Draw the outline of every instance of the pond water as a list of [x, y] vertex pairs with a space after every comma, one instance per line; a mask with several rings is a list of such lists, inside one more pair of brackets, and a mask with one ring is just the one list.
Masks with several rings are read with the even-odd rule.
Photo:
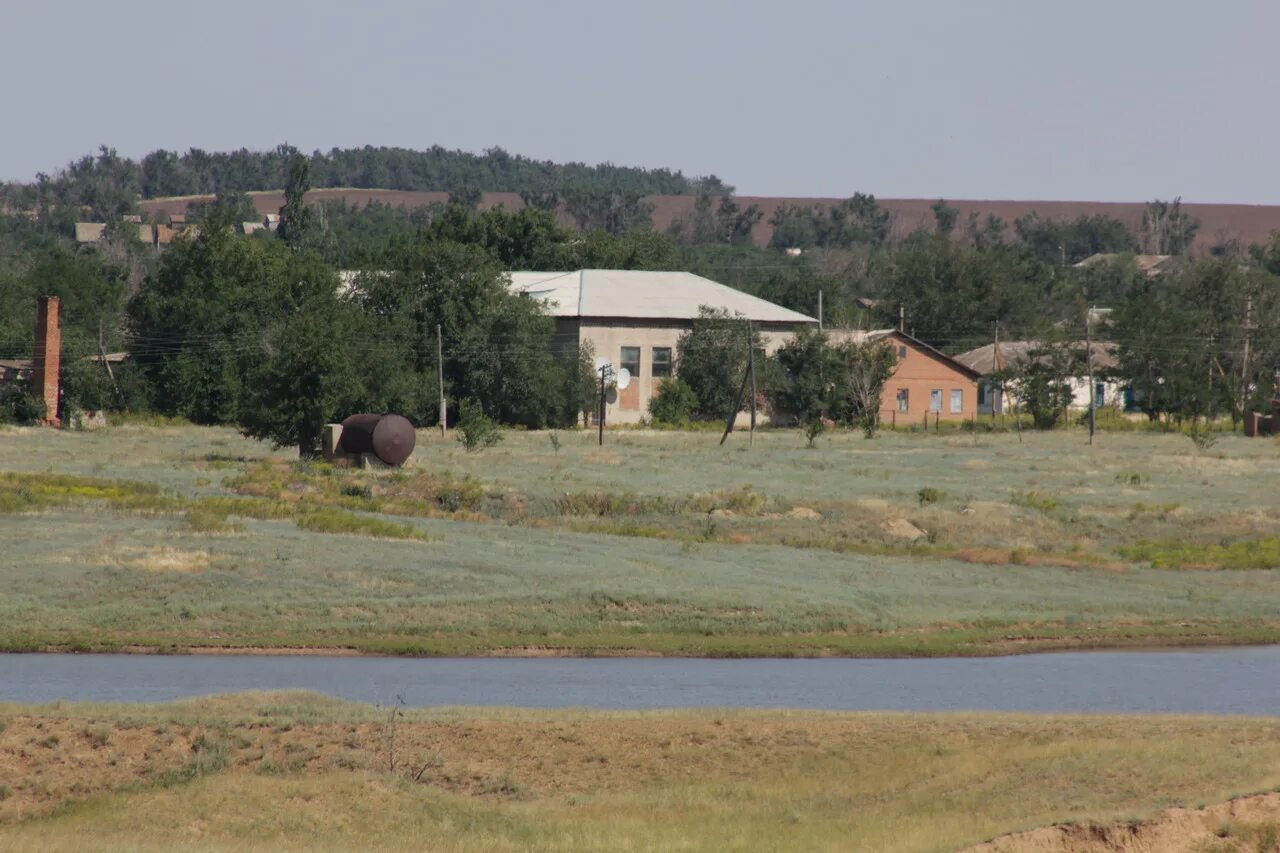
[[208, 694], [260, 690], [304, 689], [373, 704], [441, 705], [619, 709], [706, 707], [828, 709], [835, 710], [1083, 712], [1280, 715], [1280, 646], [1220, 650], [1057, 653], [991, 658], [900, 659], [657, 659], [653, 658], [433, 659], [349, 657], [202, 655], [184, 656], [31, 654], [0, 655], [0, 701], [24, 702], [75, 701], [156, 702]]

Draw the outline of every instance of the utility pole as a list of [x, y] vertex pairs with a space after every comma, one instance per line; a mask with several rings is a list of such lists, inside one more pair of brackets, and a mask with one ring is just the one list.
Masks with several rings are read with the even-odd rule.
[[1088, 383], [1089, 427], [1089, 445], [1093, 445], [1096, 426], [1096, 406], [1092, 351], [1091, 326], [1093, 311], [1093, 306], [1089, 305], [1086, 309], [1086, 360]]
[[750, 389], [751, 393], [750, 404], [750, 414], [749, 447], [753, 445], [754, 433], [757, 417], [757, 391], [753, 342], [751, 324], [748, 319], [747, 327], [748, 367], [750, 378]]
[[899, 331], [905, 334], [905, 308], [903, 304], [900, 304], [899, 309]]
[[[994, 321], [993, 364], [994, 372], [999, 376], [1002, 369], [1001, 358], [1001, 353], [999, 341], [999, 320]], [[1004, 408], [1005, 404], [1004, 395], [1004, 388], [1003, 377], [998, 379], [996, 388], [999, 395], [1000, 419], [1002, 428], [1004, 424]], [[995, 410], [995, 406], [993, 404], [993, 414]]]
[[442, 438], [446, 437], [447, 425], [447, 412], [444, 385], [443, 364], [442, 329], [441, 324], [437, 324], [437, 347], [439, 402], [439, 419]]
[[819, 288], [818, 295], [818, 311], [817, 309], [819, 327], [819, 331], [823, 331], [823, 291]]
[[98, 331], [98, 351], [101, 362], [110, 380], [117, 400], [123, 408], [125, 402], [110, 363], [106, 357], [105, 348], [105, 339], [102, 321], [100, 319]]
[[1241, 412], [1243, 416], [1247, 406], [1248, 390], [1248, 370], [1250, 354], [1251, 333], [1253, 329], [1252, 318], [1252, 297], [1248, 296], [1246, 304], [1246, 310], [1243, 328], [1244, 334], [1241, 376]]
[[610, 368], [610, 364], [603, 364], [600, 368], [600, 397], [598, 417], [598, 442], [599, 446], [603, 446], [603, 433], [606, 411], [606, 377]]
[[724, 433], [723, 433], [719, 444], [723, 445], [733, 428], [736, 417], [743, 407], [743, 399], [746, 393], [748, 385], [748, 381], [753, 378], [752, 373], [751, 365], [750, 363], [744, 373], [738, 396], [736, 400], [736, 406], [727, 414]]

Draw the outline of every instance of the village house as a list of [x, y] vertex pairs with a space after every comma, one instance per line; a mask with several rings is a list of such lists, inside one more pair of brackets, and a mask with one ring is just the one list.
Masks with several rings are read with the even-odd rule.
[[817, 320], [691, 273], [611, 270], [581, 270], [573, 272], [511, 272], [511, 290], [542, 302], [558, 324], [554, 346], [558, 352], [576, 352], [581, 345], [589, 345], [596, 356], [606, 358], [615, 369], [626, 368], [633, 379], [606, 407], [607, 423], [637, 423], [648, 416], [648, 403], [665, 379], [675, 373], [677, 339], [690, 330], [702, 306], [724, 310], [751, 321], [762, 337], [766, 354], [772, 354], [803, 328], [817, 328]]
[[921, 425], [941, 421], [972, 420], [978, 412], [979, 373], [907, 333], [894, 329], [869, 331], [830, 331], [829, 336], [834, 344], [849, 340], [854, 342], [879, 341], [893, 348], [896, 362], [893, 372], [886, 382], [881, 396], [880, 413], [881, 423], [890, 427]]
[[[956, 356], [956, 360], [983, 377], [979, 387], [979, 412], [983, 414], [1003, 414], [1008, 404], [1000, 382], [992, 377], [999, 372], [1016, 368], [1037, 357], [1036, 352], [1044, 346], [1040, 341], [1001, 341], [998, 347], [993, 343], [985, 345]], [[1124, 386], [1113, 377], [1119, 365], [1115, 343], [1093, 341], [1090, 348], [1094, 373], [1092, 392], [1095, 407], [1128, 408], [1129, 404]], [[1085, 342], [1070, 343], [1075, 367], [1066, 381], [1071, 387], [1072, 398], [1069, 408], [1087, 411], [1090, 399], [1090, 383], [1086, 369]]]

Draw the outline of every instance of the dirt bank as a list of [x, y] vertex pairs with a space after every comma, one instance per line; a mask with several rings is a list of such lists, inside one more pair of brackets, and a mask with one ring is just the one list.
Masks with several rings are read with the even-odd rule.
[[1245, 853], [1280, 853], [1280, 793], [1270, 793], [1233, 800], [1199, 809], [1171, 808], [1152, 821], [1109, 824], [1076, 824], [1055, 826], [1007, 835], [967, 849], [961, 853], [1211, 853]]

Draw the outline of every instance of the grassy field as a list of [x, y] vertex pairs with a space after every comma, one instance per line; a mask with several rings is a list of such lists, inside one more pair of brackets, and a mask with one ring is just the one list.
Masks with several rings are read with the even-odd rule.
[[0, 429], [0, 650], [307, 646], [416, 654], [647, 652], [722, 655], [879, 655], [986, 654], [1042, 648], [1280, 642], [1280, 456], [1275, 442], [1226, 436], [1202, 450], [1182, 435], [1105, 432], [1091, 449], [1079, 433], [884, 434], [872, 442], [847, 433], [823, 437], [812, 450], [796, 432], [764, 431], [749, 449], [742, 434], [720, 448], [713, 434], [627, 431], [608, 434], [603, 449], [587, 433], [510, 433], [497, 448], [475, 454], [425, 431], [410, 465], [401, 472], [365, 472], [304, 463], [222, 428], [118, 427], [90, 433]]
[[767, 850], [947, 851], [1015, 830], [1061, 821], [1144, 819], [1171, 805], [1193, 805], [1280, 786], [1280, 721], [1255, 719], [844, 714], [759, 712], [601, 713], [442, 709], [401, 713], [295, 693], [217, 697], [158, 706], [0, 706], [0, 848], [8, 850], [79, 850], [90, 837], [97, 850], [244, 849], [621, 850]]

